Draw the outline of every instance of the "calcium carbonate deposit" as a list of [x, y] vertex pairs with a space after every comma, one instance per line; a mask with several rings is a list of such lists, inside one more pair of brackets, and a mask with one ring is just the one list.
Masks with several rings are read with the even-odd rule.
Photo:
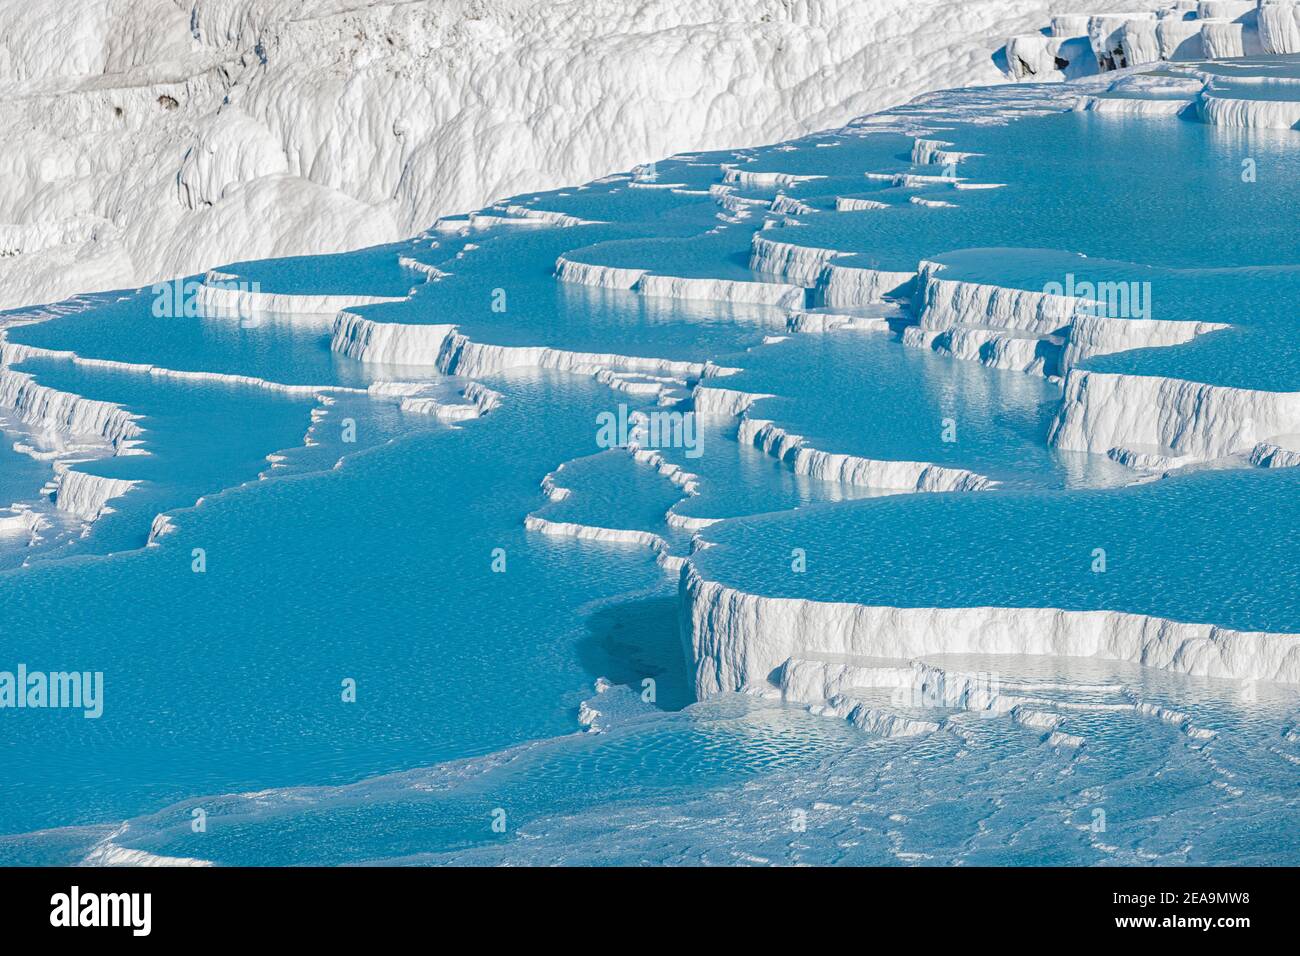
[[946, 0], [717, 3], [142, 0], [134, 3], [0, 3], [0, 163], [0, 610], [10, 670], [103, 673], [102, 714], [0, 709], [24, 756], [0, 784], [0, 863], [244, 864], [439, 863], [1280, 864], [1300, 855], [1300, 354], [1294, 331], [1300, 272], [1300, 3], [1215, 1], [1150, 7]]

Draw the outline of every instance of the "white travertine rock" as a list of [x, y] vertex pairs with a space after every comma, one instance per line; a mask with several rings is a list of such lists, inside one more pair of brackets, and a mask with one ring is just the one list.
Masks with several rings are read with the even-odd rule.
[[[1039, 28], [1050, 18], [1046, 1], [779, 0], [628, 3], [624, 0], [414, 0], [398, 3], [345, 0], [0, 0], [0, 221], [0, 244], [22, 252], [0, 258], [0, 309], [199, 273], [225, 262], [335, 251], [391, 242], [418, 232], [445, 215], [487, 207], [496, 198], [586, 181], [675, 153], [790, 138], [898, 104], [929, 90], [1000, 81], [992, 55], [1006, 36]], [[793, 181], [739, 171], [738, 182]], [[500, 220], [526, 221], [504, 209]]]
[[695, 665], [694, 688], [699, 700], [767, 680], [788, 659], [830, 654], [909, 659], [933, 654], [999, 654], [1072, 656], [1131, 662], [1191, 675], [1300, 684], [1300, 635], [1236, 631], [1207, 624], [1183, 623], [1145, 615], [1103, 610], [1071, 611], [1052, 608], [969, 607], [965, 608], [906, 608], [771, 597], [748, 593], [706, 579], [689, 563], [680, 577], [680, 630], [688, 657]]
[[872, 304], [884, 301], [886, 297], [906, 297], [910, 295], [916, 276], [915, 272], [885, 270], [828, 264], [818, 279], [818, 291], [824, 304], [828, 307], [849, 307]]
[[1260, 0], [1257, 15], [1258, 28], [1262, 50], [1266, 54], [1300, 53], [1300, 4], [1294, 0]]
[[741, 444], [754, 445], [773, 457], [790, 463], [796, 474], [843, 484], [905, 492], [983, 491], [993, 487], [995, 483], [986, 477], [963, 469], [922, 462], [873, 459], [854, 455], [825, 452], [807, 445], [803, 436], [792, 434], [769, 420], [745, 418], [740, 422], [737, 439]]
[[1072, 369], [1066, 376], [1062, 405], [1049, 433], [1049, 444], [1064, 449], [1105, 454], [1115, 447], [1161, 448], [1203, 461], [1250, 452], [1258, 442], [1274, 436], [1300, 432], [1300, 393], [1241, 389], [1162, 377], [1093, 372]]

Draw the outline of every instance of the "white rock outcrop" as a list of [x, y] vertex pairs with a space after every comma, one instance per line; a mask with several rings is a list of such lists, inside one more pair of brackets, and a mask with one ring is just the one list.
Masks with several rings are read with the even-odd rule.
[[848, 454], [830, 453], [809, 446], [803, 436], [793, 434], [769, 420], [745, 418], [739, 423], [738, 442], [755, 446], [775, 458], [789, 462], [795, 473], [825, 481], [900, 492], [936, 492], [981, 491], [994, 487], [994, 483], [986, 477], [967, 470], [923, 462], [876, 459]]
[[1072, 611], [1050, 608], [906, 608], [771, 597], [748, 593], [708, 580], [689, 563], [680, 578], [681, 606], [680, 629], [689, 660], [695, 662], [694, 690], [700, 699], [765, 681], [788, 659], [830, 654], [909, 659], [932, 654], [1002, 654], [1089, 657], [1136, 663], [1191, 675], [1300, 684], [1300, 635], [1242, 631], [1108, 610]]
[[[880, 0], [778, 0], [627, 3], [623, 0], [412, 0], [403, 3], [328, 0], [2, 0], [0, 9], [0, 235], [17, 254], [0, 258], [0, 309], [63, 298], [73, 293], [140, 286], [234, 261], [359, 248], [413, 235], [445, 215], [483, 208], [501, 197], [581, 182], [679, 152], [790, 138], [900, 103], [926, 91], [1001, 80], [991, 55], [1007, 35], [1039, 29], [1051, 16], [1046, 0]], [[778, 178], [738, 173], [740, 181]]]
[[1210, 460], [1236, 454], [1249, 454], [1258, 443], [1272, 437], [1300, 433], [1300, 393], [1241, 389], [1170, 378], [1081, 371], [1075, 368], [1066, 375], [1063, 402], [1049, 433], [1048, 443], [1062, 449], [1106, 454], [1113, 448], [1158, 448], [1192, 459]]

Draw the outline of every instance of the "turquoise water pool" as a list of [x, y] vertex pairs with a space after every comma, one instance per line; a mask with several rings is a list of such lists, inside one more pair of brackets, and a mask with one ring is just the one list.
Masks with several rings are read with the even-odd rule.
[[[1102, 610], [1274, 635], [1297, 635], [1296, 469], [1254, 467], [1245, 457], [1161, 449], [1174, 464], [1159, 472], [1053, 443], [1065, 386], [1053, 370], [996, 368], [902, 340], [921, 317], [912, 289], [826, 308], [824, 275], [776, 275], [753, 267], [754, 236], [835, 253], [831, 266], [912, 273], [928, 259], [954, 284], [1035, 293], [1062, 279], [1151, 283], [1151, 319], [1229, 325], [1185, 341], [1088, 356], [1078, 371], [1280, 394], [1296, 390], [1296, 352], [1289, 331], [1297, 268], [1294, 133], [1223, 130], [1182, 119], [1051, 112], [996, 124], [903, 109], [891, 121], [767, 147], [683, 156], [595, 184], [513, 199], [485, 216], [523, 219], [518, 207], [584, 219], [568, 226], [446, 220], [413, 241], [351, 253], [230, 265], [217, 270], [281, 298], [278, 314], [156, 317], [151, 289], [89, 297], [85, 310], [5, 330], [8, 343], [32, 349], [9, 365], [50, 390], [123, 408], [142, 430], [129, 455], [106, 444], [58, 460], [77, 473], [134, 482], [93, 519], [60, 512], [51, 461], [7, 449], [0, 457], [0, 493], [51, 515], [46, 544], [0, 538], [0, 667], [103, 672], [104, 716], [55, 709], [0, 711], [0, 863], [139, 862], [150, 855], [227, 864], [540, 863], [1277, 864], [1297, 861], [1300, 696], [1293, 682], [1191, 672], [1093, 656], [934, 653], [856, 666], [997, 674], [1011, 705], [903, 700], [883, 685], [845, 691], [872, 719], [855, 723], [775, 677], [698, 701], [686, 574], [750, 596], [900, 608]], [[689, 414], [692, 440], [648, 448], [635, 432], [610, 445], [600, 421]], [[960, 190], [952, 181], [870, 179], [942, 172], [911, 157], [918, 133], [960, 150], [959, 180], [1002, 187]], [[656, 284], [557, 282], [556, 260], [679, 279], [672, 297]], [[342, 308], [369, 325], [347, 341], [335, 316], [292, 311], [295, 295], [396, 299]], [[788, 323], [802, 311], [862, 318], [860, 326], [801, 333]], [[442, 418], [408, 395], [467, 407], [481, 385], [500, 402]], [[380, 340], [402, 344], [403, 365], [361, 360]], [[875, 198], [889, 208], [836, 212], [837, 198]], [[14, 412], [6, 449], [40, 426]], [[950, 96], [994, 112], [998, 90]], [[758, 301], [762, 285], [794, 287], [793, 299]], [[880, 713], [934, 730], [893, 733]], [[1237, 176], [1246, 154], [1262, 172], [1249, 186]], [[1062, 349], [1068, 331], [1032, 333]], [[753, 640], [774, 637], [755, 611]]]

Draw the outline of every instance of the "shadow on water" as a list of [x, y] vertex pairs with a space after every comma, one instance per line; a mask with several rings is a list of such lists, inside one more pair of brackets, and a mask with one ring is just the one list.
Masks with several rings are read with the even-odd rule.
[[627, 684], [639, 690], [645, 677], [653, 678], [656, 684], [657, 706], [666, 710], [678, 710], [693, 702], [691, 684], [678, 629], [677, 599], [675, 595], [636, 600], [605, 608], [592, 615], [587, 622], [588, 633], [579, 641], [577, 651], [582, 664], [591, 674], [605, 677], [615, 684]]

